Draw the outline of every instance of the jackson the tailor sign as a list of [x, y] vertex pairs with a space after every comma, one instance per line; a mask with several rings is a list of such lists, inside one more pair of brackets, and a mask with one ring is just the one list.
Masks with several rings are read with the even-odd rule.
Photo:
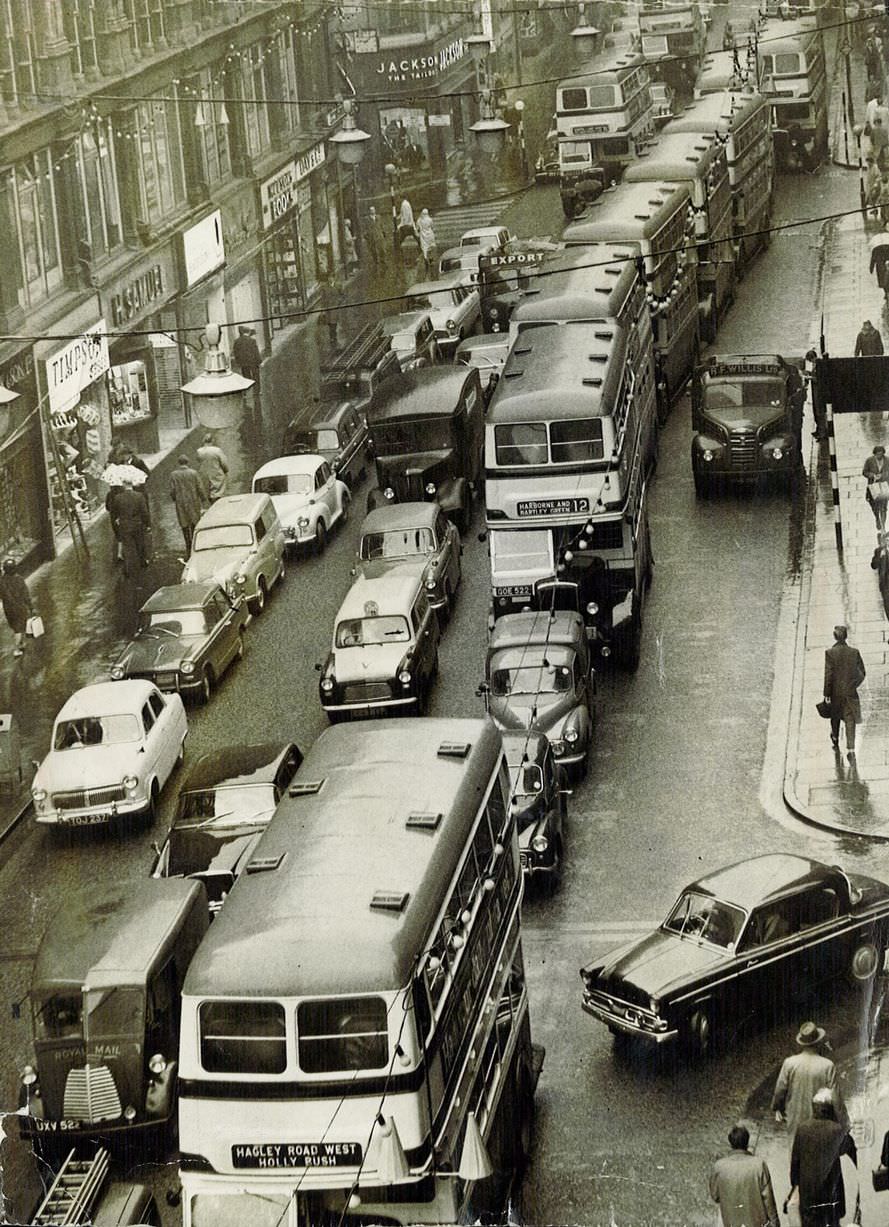
[[458, 38], [427, 54], [416, 55], [382, 56], [378, 55], [375, 66], [376, 80], [390, 83], [424, 81], [436, 78], [465, 56], [467, 50], [463, 39]]
[[110, 364], [105, 320], [103, 318], [88, 331], [68, 343], [45, 362], [49, 406], [52, 413], [60, 412], [76, 403], [82, 391], [89, 386], [109, 369]]

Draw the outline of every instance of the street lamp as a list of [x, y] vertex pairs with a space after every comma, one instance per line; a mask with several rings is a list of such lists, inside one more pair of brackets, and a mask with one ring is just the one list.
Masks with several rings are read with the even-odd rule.
[[350, 98], [344, 101], [345, 113], [342, 126], [330, 139], [335, 148], [339, 162], [344, 165], [356, 165], [362, 161], [365, 153], [365, 143], [371, 139], [371, 135], [358, 127], [354, 114], [354, 103]]
[[506, 133], [510, 127], [509, 123], [497, 116], [492, 93], [488, 90], [484, 90], [480, 97], [481, 118], [470, 126], [470, 130], [475, 134], [478, 140], [479, 147], [484, 154], [495, 155], [501, 149]]
[[523, 114], [525, 106], [523, 99], [516, 99], [513, 106], [518, 114], [518, 120], [517, 125], [520, 150], [521, 166], [523, 178], [527, 178], [528, 168]]
[[207, 347], [204, 371], [186, 384], [180, 389], [190, 396], [193, 409], [200, 423], [210, 429], [223, 429], [236, 425], [244, 414], [244, 393], [254, 385], [254, 381], [232, 371], [229, 366], [227, 356], [221, 348], [221, 328], [219, 324], [209, 323], [203, 332]]
[[579, 7], [578, 24], [571, 32], [572, 44], [579, 60], [584, 60], [596, 53], [598, 46], [598, 39], [601, 33], [599, 29], [587, 22], [585, 12], [585, 4], [581, 3]]

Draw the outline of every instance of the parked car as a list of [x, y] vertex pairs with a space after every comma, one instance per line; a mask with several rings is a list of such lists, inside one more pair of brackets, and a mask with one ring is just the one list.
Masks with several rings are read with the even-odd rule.
[[517, 730], [503, 731], [502, 738], [511, 780], [511, 803], [516, 816], [521, 862], [526, 881], [530, 884], [542, 884], [550, 893], [556, 889], [561, 880], [563, 864], [563, 827], [566, 814], [566, 795], [548, 738], [543, 734]]
[[211, 914], [215, 914], [251, 856], [253, 850], [303, 759], [296, 744], [267, 743], [224, 747], [201, 756], [187, 774], [180, 788], [175, 818], [159, 851], [151, 875], [156, 878], [191, 877], [204, 883]]
[[651, 98], [654, 110], [654, 121], [657, 128], [665, 126], [676, 115], [676, 94], [674, 89], [667, 83], [663, 81], [652, 81], [649, 86]]
[[311, 545], [318, 554], [323, 553], [329, 531], [336, 523], [346, 523], [351, 498], [348, 487], [333, 471], [328, 461], [319, 455], [306, 454], [276, 458], [261, 466], [253, 476], [252, 491], [270, 496], [285, 535], [286, 545], [294, 547]]
[[440, 278], [455, 273], [460, 273], [471, 276], [478, 273], [479, 265], [479, 260], [482, 255], [494, 253], [498, 250], [497, 243], [493, 240], [474, 246], [456, 246], [446, 249], [440, 257], [438, 271]]
[[262, 611], [272, 587], [284, 576], [285, 534], [270, 497], [262, 492], [227, 496], [220, 498], [205, 511], [195, 528], [190, 556], [184, 567], [181, 578], [182, 583], [216, 580], [232, 597], [243, 596], [256, 614]]
[[446, 517], [436, 502], [406, 502], [381, 507], [369, 513], [362, 524], [359, 543], [357, 573], [369, 578], [380, 576], [402, 564], [424, 562], [423, 580], [430, 605], [439, 613], [442, 621], [449, 619], [453, 601], [461, 580], [461, 541], [457, 529]]
[[161, 790], [184, 755], [187, 724], [182, 698], [177, 694], [163, 695], [152, 682], [140, 679], [96, 683], [79, 689], [64, 703], [53, 725], [51, 748], [36, 771], [31, 790], [37, 823], [64, 826], [106, 825], [118, 818], [141, 816], [153, 821]]
[[413, 566], [406, 564], [381, 577], [357, 577], [336, 617], [331, 651], [324, 664], [316, 666], [320, 672], [319, 691], [321, 704], [332, 723], [343, 719], [425, 712], [438, 667], [439, 623], [426, 594], [423, 562]]
[[[289, 456], [310, 454], [321, 456], [330, 466], [332, 471], [351, 489], [366, 477], [370, 454], [366, 419], [352, 401], [347, 400], [335, 405], [321, 405], [307, 422], [300, 424], [292, 422], [285, 432], [282, 453]], [[391, 354], [395, 367], [400, 370], [396, 356]]]
[[493, 225], [492, 226], [478, 227], [463, 232], [460, 239], [460, 248], [470, 248], [485, 247], [490, 251], [505, 251], [514, 237], [506, 227]]
[[444, 359], [450, 359], [459, 342], [474, 329], [480, 317], [480, 302], [478, 289], [469, 281], [466, 273], [452, 273], [439, 280], [417, 283], [407, 289], [405, 296], [412, 309], [429, 310], [439, 351]]
[[481, 386], [487, 404], [499, 380], [510, 346], [509, 332], [497, 332], [476, 335], [465, 339], [458, 344], [455, 354], [455, 364], [474, 368], [479, 371]]
[[592, 741], [594, 677], [583, 618], [577, 613], [560, 609], [555, 611], [508, 614], [497, 620], [491, 630], [485, 664], [485, 680], [479, 688], [491, 717], [501, 730], [518, 729], [544, 733], [550, 741], [558, 766], [567, 778], [584, 776]]
[[243, 633], [249, 616], [245, 602], [240, 596], [232, 598], [215, 582], [169, 585], [156, 590], [141, 609], [137, 631], [110, 670], [114, 680], [139, 677], [149, 679], [162, 691], [191, 695], [207, 702], [214, 686], [232, 662], [243, 657], [244, 647]]
[[477, 371], [451, 367], [414, 371], [391, 383], [369, 412], [368, 427], [373, 441], [378, 487], [368, 492], [367, 511], [389, 502], [435, 500], [464, 535], [471, 520], [473, 493], [483, 477], [482, 459], [484, 428], [484, 403]]
[[889, 938], [889, 886], [882, 881], [795, 855], [772, 853], [741, 861], [714, 872], [685, 888], [659, 928], [641, 939], [628, 943], [581, 969], [584, 1011], [606, 1024], [613, 1035], [634, 1037], [656, 1045], [681, 1041], [693, 1055], [705, 1056], [719, 1035], [752, 1015], [761, 1017], [776, 1009], [794, 986], [809, 987], [845, 976], [854, 984], [869, 985], [884, 968], [884, 956]]
[[430, 313], [425, 311], [409, 311], [386, 317], [381, 320], [381, 329], [390, 339], [391, 349], [396, 353], [402, 371], [411, 371], [423, 366], [435, 365], [440, 362], [440, 354]]

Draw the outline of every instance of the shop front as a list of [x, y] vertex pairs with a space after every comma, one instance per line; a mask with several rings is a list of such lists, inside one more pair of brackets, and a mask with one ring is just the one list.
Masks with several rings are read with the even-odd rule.
[[42, 417], [45, 465], [52, 530], [56, 537], [72, 528], [74, 521], [89, 522], [104, 506], [104, 486], [100, 479], [113, 440], [106, 378], [110, 369], [107, 322], [103, 317], [76, 338], [66, 342], [43, 361], [47, 411]]
[[[160, 450], [160, 422], [162, 414], [176, 416], [182, 422], [182, 399], [178, 389], [182, 382], [177, 346], [173, 336], [164, 334], [163, 308], [177, 290], [173, 249], [169, 244], [128, 269], [102, 292], [106, 319], [110, 320], [109, 365], [105, 378], [114, 439], [140, 455], [153, 454]], [[170, 403], [170, 384], [175, 385], [175, 399]], [[174, 360], [168, 371], [168, 356]]]
[[369, 144], [368, 162], [373, 158], [377, 164], [368, 168], [378, 180], [384, 177], [387, 164], [395, 168], [397, 186], [406, 189], [446, 177], [447, 157], [464, 142], [467, 124], [475, 118], [468, 99], [460, 95], [474, 91], [476, 84], [475, 67], [467, 43], [452, 32], [436, 41], [402, 48], [381, 48], [375, 30], [361, 31], [350, 71], [360, 98], [376, 100], [361, 106], [361, 121], [377, 138]]
[[259, 185], [259, 205], [263, 235], [263, 275], [268, 313], [273, 331], [278, 331], [296, 322], [296, 318], [317, 295], [321, 285], [336, 269], [340, 249], [335, 203], [330, 201], [325, 173], [329, 168], [325, 143], [318, 142], [283, 166]]
[[0, 362], [0, 385], [16, 395], [17, 399], [0, 408], [0, 557], [14, 557], [26, 573], [52, 554], [52, 537], [49, 518], [45, 467], [43, 457], [37, 383], [33, 350], [28, 346]]

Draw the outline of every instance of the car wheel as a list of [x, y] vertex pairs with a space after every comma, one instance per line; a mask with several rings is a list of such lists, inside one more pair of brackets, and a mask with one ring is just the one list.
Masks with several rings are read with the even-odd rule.
[[201, 679], [199, 694], [200, 701], [205, 704], [208, 703], [212, 692], [214, 681], [213, 672], [210, 666], [208, 665], [203, 668]]
[[344, 526], [348, 523], [350, 504], [350, 497], [348, 494], [344, 494], [342, 501], [341, 509], [340, 526]]
[[451, 618], [453, 597], [449, 584], [446, 582], [444, 587], [443, 598], [443, 603], [439, 610], [439, 619], [441, 626], [447, 625]]
[[185, 759], [185, 745], [186, 739], [184, 736], [177, 753], [176, 764], [177, 767], [181, 767]]
[[856, 946], [851, 957], [848, 970], [849, 981], [854, 985], [867, 985], [874, 979], [878, 972], [881, 964], [881, 949], [875, 941], [866, 941]]
[[243, 635], [239, 635], [238, 638], [234, 655], [234, 659], [239, 661], [243, 659], [245, 650], [244, 645], [244, 640]]
[[685, 1022], [683, 1033], [684, 1046], [688, 1055], [693, 1058], [700, 1059], [707, 1057], [712, 1050], [713, 1044], [713, 1033], [711, 1016], [707, 1009], [702, 1006], [695, 1009]]
[[641, 611], [637, 609], [633, 616], [629, 629], [626, 634], [621, 636], [617, 653], [617, 659], [620, 666], [624, 671], [633, 673], [638, 670], [641, 658], [642, 630], [642, 624]]
[[147, 827], [153, 826], [158, 816], [159, 794], [159, 789], [157, 781], [155, 779], [151, 784], [148, 803], [143, 813], [144, 825]]
[[314, 542], [314, 551], [316, 555], [322, 554], [324, 550], [326, 542], [326, 528], [323, 520], [319, 519], [316, 526]]
[[712, 491], [712, 486], [710, 480], [695, 470], [693, 475], [695, 492], [697, 498], [704, 500], [710, 498]]
[[260, 576], [257, 582], [257, 588], [255, 596], [250, 603], [251, 609], [254, 614], [260, 614], [265, 607], [268, 593], [268, 589], [266, 581], [264, 577]]
[[543, 884], [545, 893], [549, 896], [554, 895], [560, 886], [562, 877], [562, 861], [563, 851], [561, 838], [557, 837], [554, 843], [553, 858], [553, 864], [551, 870], [545, 875]]

